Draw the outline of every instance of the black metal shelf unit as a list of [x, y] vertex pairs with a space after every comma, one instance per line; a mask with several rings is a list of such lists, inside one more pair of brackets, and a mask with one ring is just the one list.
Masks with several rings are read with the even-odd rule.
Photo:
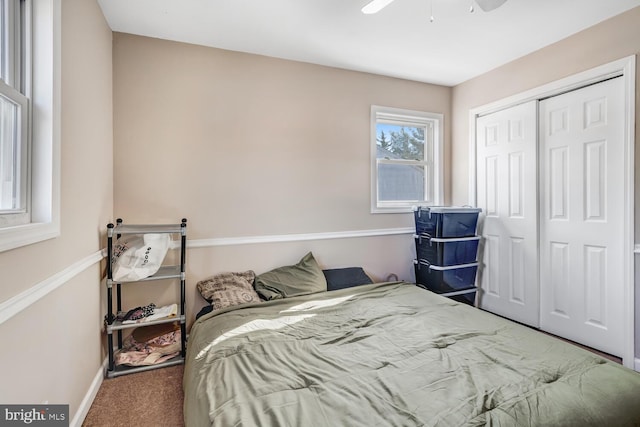
[[[164, 367], [183, 363], [186, 353], [185, 276], [186, 252], [186, 233], [187, 219], [182, 219], [179, 224], [141, 225], [123, 225], [123, 220], [118, 218], [115, 225], [111, 222], [107, 226], [107, 273], [106, 277], [107, 297], [107, 313], [105, 317], [105, 327], [108, 343], [108, 363], [106, 376], [110, 378], [126, 374]], [[113, 238], [117, 239], [124, 234], [145, 234], [147, 233], [164, 233], [180, 235], [180, 265], [163, 265], [154, 275], [135, 281], [113, 281]], [[142, 327], [180, 321], [181, 339], [181, 350], [180, 355], [161, 363], [147, 366], [115, 366], [113, 334], [117, 334], [117, 348], [121, 349], [123, 345], [122, 334], [123, 329]], [[159, 319], [142, 323], [124, 324], [116, 319], [113, 308], [113, 286], [116, 286], [116, 312], [122, 311], [122, 284], [162, 280], [173, 279], [179, 280], [180, 286], [180, 296], [178, 316]]]

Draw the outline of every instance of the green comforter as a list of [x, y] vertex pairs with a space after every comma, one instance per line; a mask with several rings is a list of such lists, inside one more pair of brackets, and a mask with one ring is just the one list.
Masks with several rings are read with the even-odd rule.
[[409, 284], [397, 282], [371, 285], [257, 304], [249, 304], [211, 313], [196, 321], [189, 337], [184, 380], [186, 426], [289, 426], [302, 427], [325, 426], [604, 426], [609, 427], [640, 426], [640, 374], [564, 342], [466, 305], [460, 304]]

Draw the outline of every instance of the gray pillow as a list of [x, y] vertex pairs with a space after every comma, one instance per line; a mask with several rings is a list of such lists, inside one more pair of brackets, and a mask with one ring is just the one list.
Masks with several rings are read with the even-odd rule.
[[253, 284], [255, 277], [254, 271], [245, 271], [247, 272], [235, 273], [231, 272], [219, 274], [207, 279], [198, 282], [196, 286], [202, 297], [210, 303], [214, 309], [218, 310], [227, 307], [246, 303], [261, 302], [260, 298], [253, 288]]
[[361, 267], [350, 267], [346, 268], [342, 268], [322, 270], [327, 282], [327, 291], [349, 288], [350, 287], [374, 283], [371, 279], [364, 271]]
[[267, 300], [278, 299], [327, 291], [327, 283], [324, 275], [317, 263], [311, 252], [308, 252], [297, 264], [289, 266], [284, 266], [264, 273], [257, 276], [255, 282], [255, 289], [262, 298]]

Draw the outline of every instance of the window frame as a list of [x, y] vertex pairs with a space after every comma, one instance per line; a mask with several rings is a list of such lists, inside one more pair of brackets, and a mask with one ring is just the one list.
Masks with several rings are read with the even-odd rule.
[[[441, 205], [443, 200], [443, 171], [444, 165], [443, 140], [443, 126], [444, 114], [372, 105], [370, 119], [371, 180], [371, 213], [405, 213], [412, 212], [412, 207], [416, 205]], [[428, 174], [425, 168], [425, 193], [432, 194], [432, 200], [410, 201], [379, 201], [378, 196], [378, 164], [420, 165], [430, 169]], [[402, 125], [405, 124], [409, 127], [425, 126], [425, 156], [430, 152], [433, 157], [418, 161], [394, 159], [377, 159], [377, 125], [384, 122]], [[430, 176], [432, 185], [427, 185]]]
[[0, 252], [24, 246], [60, 236], [60, 185], [61, 95], [61, 2], [56, 0], [24, 0], [23, 38], [29, 47], [23, 58], [25, 69], [21, 85], [29, 97], [28, 115], [30, 124], [27, 128], [30, 145], [28, 152], [29, 167], [27, 176], [29, 193], [27, 200], [30, 222], [23, 224], [0, 227]]
[[0, 43], [2, 48], [0, 52], [0, 96], [16, 107], [16, 113], [13, 130], [14, 138], [12, 145], [13, 159], [12, 164], [13, 206], [4, 209], [0, 207], [0, 228], [26, 224], [30, 222], [30, 209], [29, 156], [30, 148], [29, 121], [30, 116], [29, 105], [30, 87], [27, 83], [31, 76], [27, 59], [30, 53], [30, 38], [26, 37], [29, 30], [27, 23], [30, 12], [30, 5], [29, 0], [0, 0], [0, 18], [1, 22]]

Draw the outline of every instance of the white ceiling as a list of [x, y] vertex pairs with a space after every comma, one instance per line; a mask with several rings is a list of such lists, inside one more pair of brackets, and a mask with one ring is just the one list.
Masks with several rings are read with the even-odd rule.
[[[370, 0], [98, 0], [110, 27], [115, 31], [300, 61], [444, 85], [453, 86], [559, 40], [613, 16], [640, 5], [640, 0], [509, 0], [501, 7], [491, 12], [483, 12], [476, 4], [474, 13], [468, 13], [472, 0], [396, 0], [376, 15], [364, 15], [360, 9]], [[430, 23], [431, 7], [435, 19]]]

